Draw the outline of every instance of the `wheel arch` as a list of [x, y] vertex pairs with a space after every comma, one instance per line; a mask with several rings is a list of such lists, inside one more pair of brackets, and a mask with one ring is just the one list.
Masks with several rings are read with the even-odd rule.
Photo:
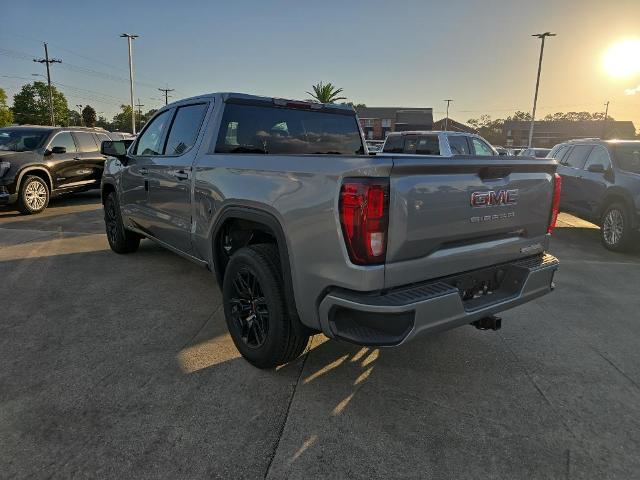
[[101, 201], [103, 205], [107, 196], [112, 192], [116, 192], [116, 187], [113, 183], [109, 182], [104, 182], [101, 187]]
[[229, 226], [240, 224], [244, 227], [252, 228], [272, 237], [278, 249], [286, 297], [288, 313], [298, 318], [298, 312], [296, 307], [289, 252], [285, 234], [281, 223], [273, 214], [258, 208], [243, 206], [226, 206], [219, 215], [213, 227], [210, 242], [212, 250], [211, 257], [215, 274], [220, 286], [222, 285], [227, 259], [223, 244], [225, 232]]
[[53, 182], [50, 174], [46, 167], [42, 166], [28, 166], [23, 169], [19, 172], [17, 181], [16, 186], [16, 193], [19, 193], [22, 183], [23, 178], [27, 175], [37, 176], [41, 178], [46, 182], [49, 189], [50, 195], [53, 191]]

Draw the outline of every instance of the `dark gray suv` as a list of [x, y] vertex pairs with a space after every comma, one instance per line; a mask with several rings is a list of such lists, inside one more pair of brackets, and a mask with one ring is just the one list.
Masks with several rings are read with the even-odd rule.
[[640, 226], [640, 141], [587, 139], [580, 139], [558, 144], [551, 151], [548, 156], [557, 159], [559, 164], [557, 172], [562, 178], [561, 209], [584, 219], [598, 224], [601, 228], [601, 239], [606, 248], [616, 251], [630, 250], [634, 245], [634, 238]]

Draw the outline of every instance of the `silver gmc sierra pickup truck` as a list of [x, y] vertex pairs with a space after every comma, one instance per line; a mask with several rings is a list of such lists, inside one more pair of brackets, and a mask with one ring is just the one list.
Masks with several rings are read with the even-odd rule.
[[141, 238], [148, 238], [214, 271], [223, 292], [224, 311], [230, 335], [241, 354], [254, 365], [265, 369], [290, 361], [305, 351], [309, 336], [316, 332], [362, 345], [391, 346], [402, 344], [420, 333], [440, 331], [471, 323], [480, 328], [500, 328], [497, 313], [551, 292], [558, 261], [546, 251], [556, 219], [561, 187], [554, 160], [479, 156], [367, 155], [356, 115], [351, 107], [218, 92], [180, 101], [160, 109], [131, 145], [116, 141], [102, 143], [102, 153], [108, 155], [101, 186], [108, 240], [115, 253], [135, 252]]

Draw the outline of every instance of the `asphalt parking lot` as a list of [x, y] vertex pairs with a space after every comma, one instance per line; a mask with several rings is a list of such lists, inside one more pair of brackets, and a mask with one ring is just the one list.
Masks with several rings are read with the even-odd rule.
[[0, 214], [0, 478], [226, 478], [639, 478], [640, 470], [640, 254], [615, 254], [602, 249], [596, 227], [563, 214], [551, 250], [562, 261], [555, 293], [505, 313], [500, 332], [481, 332], [469, 326], [419, 340], [397, 349], [366, 349], [316, 336], [307, 355], [275, 371], [259, 371], [240, 359], [226, 331], [215, 279], [207, 271], [145, 240], [136, 254], [121, 257], [111, 252], [104, 235], [99, 194], [91, 192], [53, 201], [44, 214], [26, 217], [4, 208]]

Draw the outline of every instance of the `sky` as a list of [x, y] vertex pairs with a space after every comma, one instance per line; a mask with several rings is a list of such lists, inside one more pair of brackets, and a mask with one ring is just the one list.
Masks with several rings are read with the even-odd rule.
[[338, 85], [350, 101], [376, 106], [433, 107], [436, 119], [444, 116], [444, 99], [452, 98], [450, 117], [462, 122], [486, 114], [501, 119], [517, 110], [531, 111], [540, 44], [531, 34], [549, 31], [558, 34], [546, 42], [537, 117], [559, 111], [604, 111], [604, 101], [610, 101], [609, 114], [618, 120], [632, 120], [640, 130], [640, 87], [634, 96], [624, 92], [640, 85], [640, 72], [624, 78], [611, 78], [602, 67], [603, 52], [623, 39], [640, 38], [640, 0], [564, 0], [406, 1], [350, 0], [317, 2], [252, 0], [219, 1], [126, 1], [93, 2], [20, 0], [3, 4], [0, 34], [0, 83], [11, 99], [23, 83], [39, 79], [31, 74], [45, 74], [44, 66], [30, 59], [44, 56], [42, 41], [48, 41], [50, 56], [64, 62], [52, 66], [52, 79], [66, 96], [70, 106], [90, 104], [109, 119], [129, 97], [127, 45], [119, 35], [124, 32], [141, 35], [134, 42], [135, 95], [147, 110], [165, 104], [159, 88], [174, 88], [174, 99], [210, 92], [231, 91], [305, 100], [312, 84], [322, 81]]

